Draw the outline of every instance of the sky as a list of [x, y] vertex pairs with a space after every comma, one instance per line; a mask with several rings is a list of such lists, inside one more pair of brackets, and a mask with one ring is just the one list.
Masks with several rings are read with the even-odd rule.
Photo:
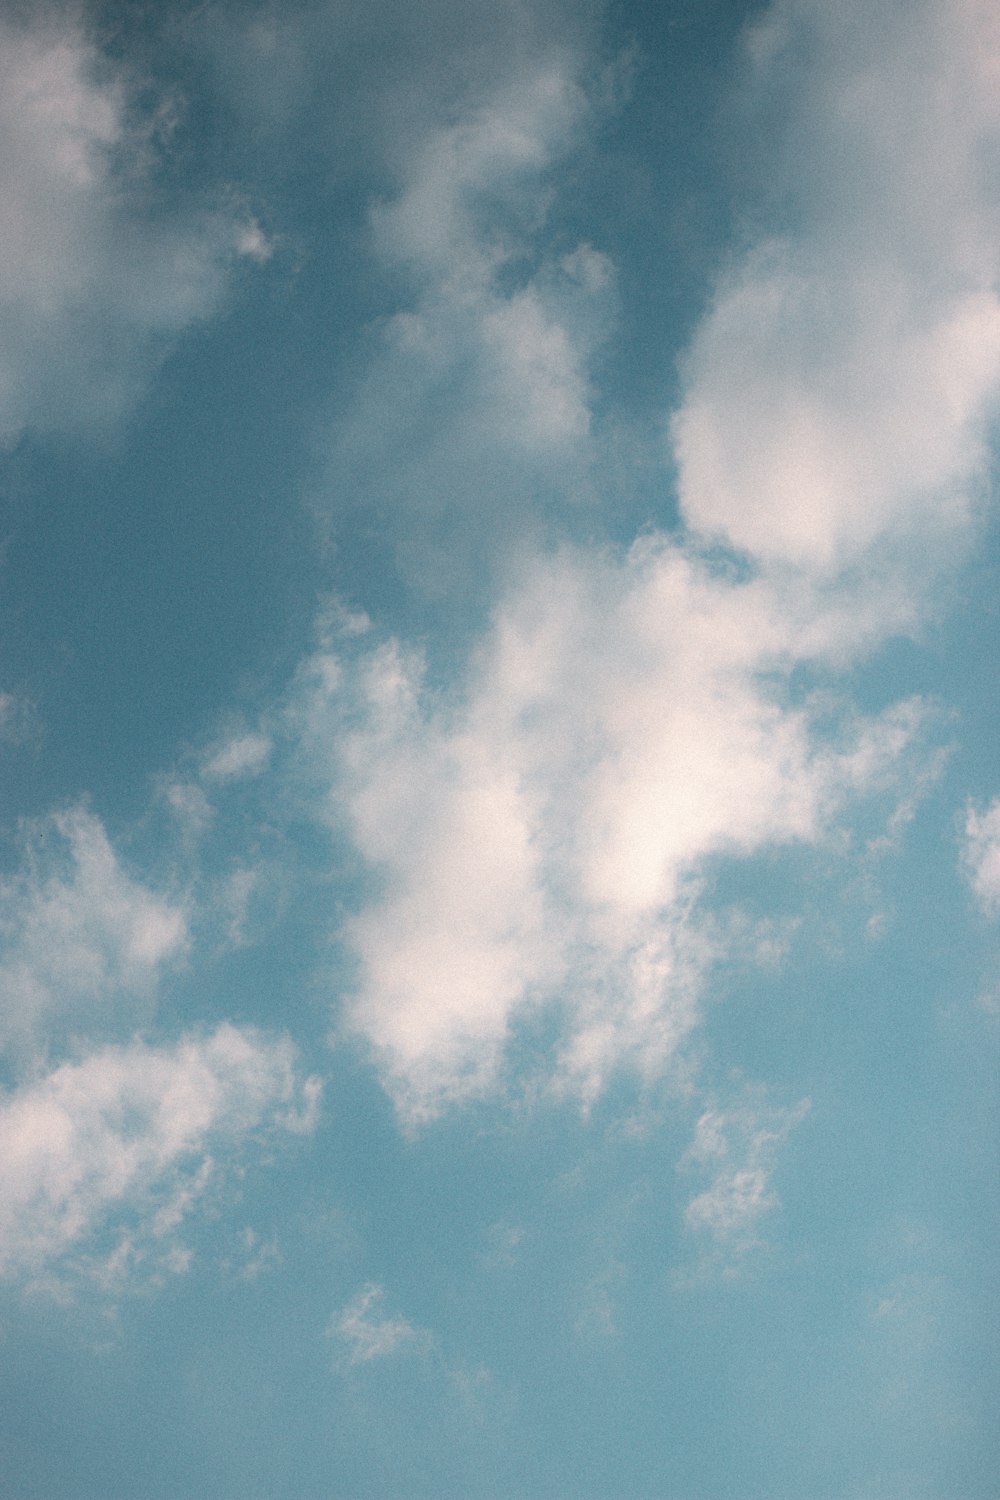
[[1000, 894], [1000, 11], [987, 0], [372, 0], [2, 0], [0, 36], [0, 1498], [25, 1500], [997, 1500]]

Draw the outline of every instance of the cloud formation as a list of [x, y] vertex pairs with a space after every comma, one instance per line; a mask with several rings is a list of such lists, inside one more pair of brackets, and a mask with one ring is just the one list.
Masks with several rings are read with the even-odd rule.
[[419, 1349], [428, 1347], [429, 1336], [425, 1330], [418, 1330], [401, 1317], [380, 1317], [384, 1296], [384, 1288], [370, 1282], [330, 1322], [328, 1334], [346, 1342], [349, 1348], [349, 1360], [351, 1364], [365, 1364], [378, 1359], [383, 1359], [405, 1347]]
[[827, 695], [796, 702], [788, 692], [788, 677], [812, 645], [815, 660], [839, 653], [850, 627], [837, 618], [799, 618], [793, 603], [759, 579], [736, 584], [663, 539], [648, 539], [620, 559], [571, 549], [542, 564], [498, 607], [493, 626], [472, 654], [464, 680], [446, 695], [426, 686], [420, 656], [391, 641], [351, 656], [322, 651], [304, 670], [298, 693], [310, 754], [329, 778], [328, 816], [346, 829], [375, 876], [377, 892], [343, 932], [359, 966], [359, 985], [347, 1011], [349, 1025], [372, 1042], [402, 1109], [415, 1117], [495, 1083], [514, 1024], [553, 1010], [561, 1016], [561, 1042], [553, 1066], [557, 1086], [592, 1099], [615, 1067], [628, 1060], [644, 1077], [658, 1076], [695, 1020], [700, 979], [714, 947], [695, 909], [706, 861], [824, 839], [847, 802], [890, 783], [922, 729], [922, 707], [908, 702], [868, 720], [841, 706], [831, 722]]
[[778, 0], [748, 34], [753, 88], [760, 97], [789, 101], [774, 174], [789, 229], [760, 238], [726, 275], [686, 358], [686, 395], [672, 425], [681, 507], [688, 526], [771, 565], [788, 564], [828, 574], [859, 564], [876, 544], [882, 571], [901, 553], [912, 566], [918, 549], [948, 549], [979, 506], [986, 478], [986, 434], [1000, 379], [1000, 214], [996, 163], [1000, 124], [996, 86], [1000, 33], [996, 8], [977, 0], [827, 7], [818, 0]]
[[992, 916], [1000, 913], [1000, 798], [997, 798], [981, 813], [970, 807], [966, 817], [963, 857], [964, 870], [979, 904], [985, 913]]
[[711, 1173], [710, 1184], [688, 1202], [683, 1215], [688, 1229], [707, 1235], [729, 1270], [739, 1258], [759, 1242], [759, 1220], [779, 1204], [771, 1183], [777, 1152], [789, 1133], [802, 1121], [811, 1106], [808, 1099], [788, 1110], [771, 1106], [752, 1096], [730, 1108], [706, 1108], [697, 1121], [693, 1143], [678, 1165], [683, 1170]]
[[615, 273], [609, 258], [589, 244], [548, 251], [543, 234], [553, 170], [579, 143], [591, 114], [580, 57], [563, 50], [539, 62], [524, 62], [495, 87], [491, 97], [417, 136], [398, 164], [398, 188], [371, 211], [375, 253], [411, 287], [411, 302], [374, 328], [371, 362], [333, 432], [330, 483], [334, 506], [359, 505], [387, 520], [396, 543], [396, 559], [408, 582], [431, 594], [446, 593], [469, 574], [501, 565], [519, 539], [543, 526], [547, 506], [581, 505], [592, 461], [589, 362], [609, 327], [615, 296]]
[[160, 895], [132, 877], [121, 864], [98, 817], [79, 807], [55, 815], [34, 828], [23, 873], [0, 884], [0, 981], [6, 1002], [0, 1021], [0, 1047], [24, 1064], [73, 1036], [108, 1038], [149, 1018], [158, 977], [164, 965], [184, 952], [187, 942], [187, 917], [183, 906]]
[[302, 1084], [297, 1080], [293, 1048], [287, 1040], [271, 1040], [250, 1030], [224, 1025], [205, 1038], [187, 1037], [172, 1045], [156, 1047], [138, 1042], [100, 1049], [81, 1062], [67, 1062], [36, 1081], [0, 1098], [0, 1275], [37, 1274], [46, 1269], [78, 1270], [89, 1262], [116, 1279], [142, 1264], [183, 1271], [189, 1257], [174, 1233], [216, 1172], [216, 1157], [244, 1146], [252, 1133], [302, 1129]]
[[63, 1292], [86, 1280], [107, 1290], [185, 1270], [192, 1256], [179, 1232], [198, 1202], [251, 1149], [276, 1135], [308, 1136], [316, 1127], [321, 1091], [319, 1078], [302, 1078], [291, 1041], [223, 1023], [208, 1035], [190, 1035], [155, 1045], [140, 1036], [154, 1023], [161, 974], [193, 949], [191, 896], [178, 903], [149, 887], [125, 868], [98, 817], [79, 806], [37, 823], [27, 831], [22, 872], [0, 884], [0, 1057], [10, 1086], [0, 1090], [0, 1276], [33, 1278]]
[[67, 430], [106, 425], [127, 410], [174, 336], [218, 307], [229, 265], [237, 257], [261, 258], [263, 243], [245, 214], [230, 207], [185, 205], [165, 201], [155, 186], [155, 163], [167, 147], [169, 115], [142, 114], [131, 94], [127, 68], [100, 55], [74, 8], [41, 6], [19, 16], [0, 16], [0, 157], [3, 161], [4, 230], [0, 272], [0, 304], [5, 332], [0, 361], [0, 445], [11, 445], [26, 428]]
[[[349, 653], [321, 652], [302, 674], [313, 753], [329, 768], [329, 817], [349, 834], [372, 877], [371, 898], [343, 929], [358, 975], [345, 1023], [372, 1044], [401, 1110], [413, 1119], [496, 1084], [517, 1029], [558, 1016], [554, 1083], [590, 1100], [625, 1060], [647, 1078], [661, 1073], [696, 1020], [699, 986], [720, 942], [699, 891], [718, 861], [824, 839], [860, 798], [905, 777], [926, 708], [906, 701], [866, 719], [830, 690], [894, 633], [913, 629], [925, 611], [928, 577], [962, 545], [985, 483], [985, 431], [1000, 381], [995, 73], [1000, 41], [995, 15], [977, 0], [956, 6], [954, 25], [935, 4], [851, 6], [848, 18], [813, 0], [779, 0], [748, 33], [749, 92], [789, 100], [773, 149], [780, 228], [736, 256], [686, 355], [683, 399], [670, 424], [682, 523], [676, 536], [649, 535], [622, 557], [583, 547], [552, 552], [528, 526], [513, 540], [491, 532], [491, 575], [506, 580], [490, 621], [451, 686], [429, 685], [422, 654], [397, 641]], [[413, 507], [427, 504], [442, 523], [436, 568], [449, 588], [462, 549], [460, 509], [514, 531], [526, 495], [534, 518], [545, 508], [544, 464], [563, 498], [592, 484], [589, 356], [602, 317], [549, 312], [555, 269], [540, 238], [548, 164], [578, 140], [588, 111], [578, 59], [519, 70], [478, 109], [421, 132], [400, 155], [400, 189], [372, 215], [378, 250], [412, 278], [415, 306], [388, 319], [367, 380], [337, 439], [354, 464], [341, 487], [364, 495], [368, 478], [409, 542]], [[585, 246], [570, 259], [593, 294], [614, 279], [606, 259]], [[544, 466], [496, 483], [504, 465], [533, 446]]]

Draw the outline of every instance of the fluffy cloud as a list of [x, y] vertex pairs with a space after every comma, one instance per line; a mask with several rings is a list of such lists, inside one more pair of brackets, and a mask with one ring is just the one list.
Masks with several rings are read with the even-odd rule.
[[921, 707], [906, 703], [871, 721], [831, 711], [826, 696], [795, 703], [786, 686], [795, 663], [841, 651], [847, 628], [831, 616], [822, 624], [760, 580], [736, 584], [665, 541], [649, 539], [620, 560], [569, 551], [543, 564], [501, 605], [460, 686], [444, 696], [424, 684], [420, 657], [391, 642], [338, 662], [329, 651], [311, 661], [300, 684], [310, 750], [331, 776], [329, 816], [344, 824], [380, 886], [344, 931], [361, 973], [347, 1020], [373, 1044], [403, 1111], [417, 1117], [495, 1082], [512, 1028], [546, 1008], [562, 1014], [561, 1041], [553, 1066], [557, 1085], [592, 1099], [614, 1067], [627, 1060], [647, 1077], [660, 1073], [695, 1020], [700, 979], [713, 946], [694, 911], [707, 860], [823, 838], [846, 800], [886, 783], [920, 727]]
[[777, 0], [750, 34], [755, 86], [763, 96], [791, 99], [775, 176], [794, 229], [762, 240], [726, 276], [687, 357], [685, 401], [672, 422], [681, 504], [688, 525], [770, 564], [788, 563], [830, 573], [858, 562], [878, 542], [882, 576], [894, 555], [935, 554], [960, 535], [986, 484], [986, 420], [995, 409], [1000, 371], [1000, 200], [996, 167], [1000, 120], [996, 78], [1000, 57], [1000, 23], [995, 7], [977, 0], [948, 3], [823, 5], [820, 0]]
[[567, 253], [539, 253], [552, 169], [579, 141], [588, 113], [577, 57], [564, 52], [541, 63], [525, 64], [475, 108], [468, 107], [454, 123], [429, 127], [400, 162], [398, 191], [373, 209], [372, 237], [379, 257], [408, 279], [412, 303], [377, 326], [372, 362], [332, 435], [331, 489], [338, 505], [361, 503], [379, 513], [390, 511], [398, 561], [409, 579], [430, 591], [454, 588], [473, 560], [480, 569], [506, 557], [517, 536], [540, 525], [548, 502], [580, 504], [592, 460], [589, 363], [606, 330], [614, 299], [614, 270], [607, 257], [586, 243]]
[[[458, 681], [429, 684], [421, 655], [394, 641], [356, 654], [320, 653], [303, 676], [313, 752], [330, 772], [332, 820], [346, 829], [372, 875], [371, 896], [343, 930], [358, 973], [345, 1021], [372, 1044], [403, 1112], [415, 1118], [497, 1082], [507, 1046], [544, 1015], [558, 1017], [554, 1079], [589, 1100], [622, 1061], [649, 1077], [663, 1070], [696, 1020], [701, 980], [721, 940], [699, 891], [720, 860], [823, 839], [857, 798], [892, 781], [920, 728], [922, 707], [903, 703], [867, 720], [803, 683], [836, 680], [921, 613], [927, 574], [961, 544], [985, 483], [985, 429], [1000, 380], [996, 74], [1000, 26], [984, 3], [827, 7], [818, 0], [779, 0], [749, 32], [750, 91], [786, 101], [773, 163], [775, 227], [736, 259], [692, 341], [672, 433], [681, 515], [679, 535], [638, 542], [624, 560], [568, 549], [553, 558], [539, 541], [547, 500], [586, 497], [595, 481], [589, 362], [609, 319], [612, 267], [589, 246], [558, 262], [538, 253], [552, 163], [565, 158], [586, 128], [585, 70], [569, 50], [518, 66], [479, 105], [420, 131], [397, 151], [398, 188], [372, 214], [377, 251], [410, 279], [413, 306], [384, 323], [370, 371], [338, 431], [339, 491], [392, 509], [394, 534], [450, 588], [461, 567], [469, 514], [504, 593]], [[710, 561], [717, 542], [744, 556], [730, 567]]]
[[0, 444], [12, 442], [25, 427], [68, 428], [110, 421], [133, 402], [142, 378], [163, 354], [166, 340], [213, 309], [224, 287], [227, 262], [241, 254], [260, 259], [262, 245], [243, 216], [228, 210], [181, 209], [158, 201], [151, 168], [163, 143], [157, 141], [156, 121], [140, 119], [129, 98], [126, 74], [98, 53], [71, 9], [41, 6], [23, 18], [0, 17], [0, 145], [4, 207], [3, 255], [0, 259], [0, 303], [5, 331], [0, 363]]
[[0, 1275], [37, 1274], [46, 1269], [69, 1269], [90, 1265], [106, 1280], [125, 1274], [140, 1263], [182, 1271], [189, 1257], [175, 1233], [214, 1174], [217, 1155], [237, 1149], [251, 1132], [302, 1129], [301, 1095], [291, 1044], [225, 1025], [206, 1038], [187, 1037], [172, 1046], [154, 1047], [138, 1043], [99, 1050], [79, 1063], [65, 1063], [51, 1073], [0, 1098]]
[[25, 873], [0, 885], [0, 983], [6, 1001], [0, 1026], [0, 1050], [9, 1050], [23, 1062], [73, 1034], [106, 1036], [132, 1026], [146, 1015], [162, 965], [183, 952], [187, 940], [185, 911], [132, 878], [121, 865], [98, 818], [79, 808], [57, 815], [37, 826]]
[[982, 814], [970, 807], [967, 813], [963, 859], [966, 874], [982, 910], [991, 916], [1000, 912], [1000, 799], [995, 799]]

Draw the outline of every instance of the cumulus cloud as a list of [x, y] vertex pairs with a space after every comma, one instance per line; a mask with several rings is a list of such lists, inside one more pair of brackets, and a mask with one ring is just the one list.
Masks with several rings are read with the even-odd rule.
[[384, 1288], [370, 1282], [330, 1322], [328, 1334], [348, 1344], [350, 1364], [362, 1364], [388, 1357], [403, 1348], [427, 1349], [430, 1335], [424, 1330], [416, 1329], [402, 1317], [385, 1317], [381, 1315], [384, 1302]]
[[6, 1000], [0, 1024], [0, 1047], [24, 1061], [71, 1034], [108, 1036], [147, 1017], [158, 977], [164, 965], [184, 952], [187, 941], [186, 911], [132, 877], [122, 866], [99, 819], [80, 807], [53, 816], [35, 827], [24, 872], [0, 885], [0, 983]]
[[214, 309], [225, 285], [227, 264], [235, 257], [263, 258], [266, 243], [254, 223], [229, 207], [195, 208], [161, 202], [153, 186], [153, 166], [159, 146], [149, 120], [141, 118], [129, 93], [127, 72], [100, 55], [73, 9], [42, 6], [17, 16], [0, 16], [0, 148], [4, 206], [0, 276], [0, 303], [5, 331], [0, 363], [0, 444], [10, 444], [26, 428], [61, 429], [108, 423], [129, 407], [172, 336]]
[[71, 1062], [0, 1097], [0, 1274], [10, 1276], [97, 1266], [106, 1278], [124, 1274], [142, 1263], [183, 1271], [190, 1257], [175, 1233], [213, 1177], [220, 1152], [231, 1154], [252, 1132], [297, 1129], [301, 1086], [296, 1077], [293, 1048], [287, 1040], [270, 1040], [250, 1030], [224, 1025], [205, 1038], [187, 1037], [170, 1046], [156, 1047], [137, 1043], [98, 1050], [81, 1062]]
[[993, 800], [984, 812], [979, 812], [970, 806], [966, 817], [963, 861], [965, 872], [981, 908], [988, 915], [1000, 914], [1000, 798]]
[[754, 86], [762, 96], [790, 101], [773, 174], [792, 228], [760, 239], [724, 278], [686, 359], [686, 397], [672, 424], [681, 506], [687, 525], [771, 565], [791, 564], [828, 575], [860, 562], [877, 542], [882, 575], [895, 554], [926, 559], [960, 537], [983, 492], [986, 476], [986, 433], [1000, 382], [1000, 217], [997, 170], [1000, 116], [996, 86], [1000, 38], [997, 8], [979, 1], [828, 5], [818, 0], [777, 0], [750, 33]]
[[661, 1072], [696, 1019], [698, 991], [713, 945], [696, 911], [706, 861], [824, 837], [846, 801], [887, 783], [921, 729], [922, 708], [911, 702], [867, 721], [844, 709], [831, 727], [827, 698], [794, 702], [787, 678], [812, 645], [814, 660], [841, 649], [847, 625], [798, 616], [795, 605], [761, 579], [735, 584], [663, 539], [647, 539], [622, 559], [569, 550], [537, 568], [500, 606], [460, 685], [444, 696], [424, 684], [420, 656], [390, 641], [340, 661], [323, 651], [304, 669], [298, 693], [310, 753], [330, 777], [329, 817], [345, 827], [379, 883], [368, 904], [344, 926], [361, 974], [347, 1022], [372, 1043], [404, 1113], [416, 1116], [494, 1083], [515, 1022], [552, 1008], [562, 1015], [561, 1043], [553, 1072], [558, 1084], [589, 1100], [623, 1060], [650, 1077]]

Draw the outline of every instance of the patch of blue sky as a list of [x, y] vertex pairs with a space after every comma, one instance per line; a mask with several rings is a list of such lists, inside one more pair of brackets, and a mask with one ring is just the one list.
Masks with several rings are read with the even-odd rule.
[[0, 1452], [9, 1493], [55, 1500], [255, 1496], [643, 1500], [987, 1500], [995, 1493], [999, 797], [994, 469], [999, 353], [994, 13], [978, 0], [864, 4], [468, 5], [120, 5], [3, 11], [8, 248], [0, 274], [2, 475], [0, 973]]

